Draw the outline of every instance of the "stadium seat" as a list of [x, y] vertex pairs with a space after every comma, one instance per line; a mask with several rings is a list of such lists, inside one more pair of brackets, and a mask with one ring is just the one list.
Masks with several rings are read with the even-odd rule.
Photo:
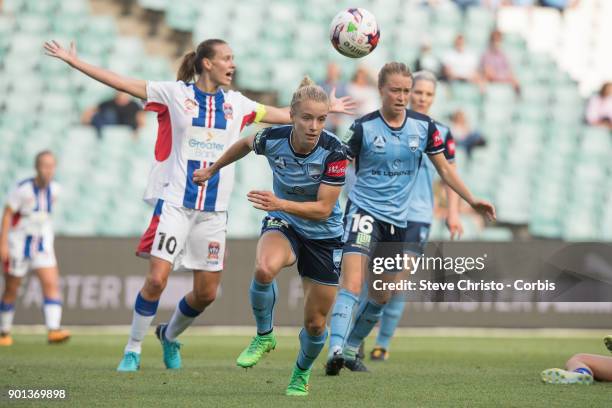
[[513, 234], [511, 230], [507, 228], [497, 227], [488, 227], [480, 231], [478, 235], [478, 239], [485, 241], [508, 242], [513, 240]]

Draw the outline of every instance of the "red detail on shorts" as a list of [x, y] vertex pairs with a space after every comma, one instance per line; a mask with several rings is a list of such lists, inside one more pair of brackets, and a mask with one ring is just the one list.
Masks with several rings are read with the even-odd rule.
[[241, 125], [240, 130], [241, 130], [246, 126], [252, 124], [254, 121], [256, 116], [256, 112], [252, 112], [249, 114], [244, 116]]
[[6, 274], [10, 274], [10, 264], [9, 260], [5, 260], [7, 261], [3, 262], [3, 272]]
[[433, 147], [437, 147], [443, 144], [443, 141], [438, 130], [436, 130], [434, 134], [432, 136], [433, 143]]
[[145, 105], [145, 111], [150, 111], [157, 112], [158, 126], [158, 133], [155, 146], [155, 159], [159, 162], [165, 161], [170, 155], [172, 147], [172, 130], [170, 113], [166, 105], [154, 102], [150, 102]]
[[17, 212], [13, 214], [11, 221], [11, 227], [15, 227], [19, 223], [21, 216], [22, 215], [18, 212]]
[[348, 160], [339, 160], [341, 161], [336, 161], [331, 163], [328, 165], [326, 170], [325, 175], [331, 177], [344, 177], [346, 172], [346, 168], [348, 163]]
[[136, 255], [140, 256], [151, 253], [152, 247], [155, 237], [158, 225], [159, 225], [160, 215], [153, 215], [149, 226], [145, 232], [142, 236], [139, 244], [137, 248]]

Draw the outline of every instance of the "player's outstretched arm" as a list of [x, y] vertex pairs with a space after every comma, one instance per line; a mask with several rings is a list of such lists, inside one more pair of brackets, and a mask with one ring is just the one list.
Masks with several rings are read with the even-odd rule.
[[[330, 93], [329, 97], [330, 105], [330, 113], [341, 113], [350, 115], [354, 114], [354, 110], [356, 106], [355, 101], [350, 96], [346, 96], [339, 98], [336, 97], [335, 92], [336, 88], [333, 88]], [[265, 110], [266, 112], [260, 121], [271, 124], [287, 124], [291, 123], [290, 112], [290, 108], [286, 107], [280, 108], [266, 105]]]
[[0, 239], [0, 263], [4, 263], [8, 261], [9, 257], [8, 242], [8, 232], [11, 222], [13, 215], [13, 211], [9, 206], [5, 206], [1, 222]]
[[[463, 233], [463, 227], [459, 215], [459, 195], [451, 188], [445, 183], [444, 185], [447, 198], [448, 212], [446, 221], [446, 225], [450, 233], [451, 239], [452, 240], [456, 239], [454, 238], [460, 239]], [[449, 163], [455, 173], [456, 171], [456, 167], [455, 163]]]
[[337, 201], [341, 191], [341, 186], [335, 186], [322, 183], [319, 187], [317, 200], [308, 202], [298, 202], [278, 198], [271, 191], [252, 191], [247, 194], [248, 200], [252, 202], [255, 208], [266, 211], [282, 211], [306, 219], [317, 221], [321, 221], [327, 219], [330, 215]]
[[192, 177], [194, 183], [201, 185], [203, 184], [222, 168], [234, 162], [239, 160], [248, 154], [252, 149], [255, 134], [250, 136], [245, 138], [241, 138], [226, 150], [220, 158], [212, 165], [206, 168], [195, 170]]
[[70, 49], [66, 50], [59, 44], [55, 41], [51, 41], [44, 44], [45, 53], [50, 56], [60, 59], [79, 71], [100, 82], [117, 90], [125, 92], [140, 99], [147, 99], [146, 86], [146, 81], [122, 76], [110, 71], [87, 63], [78, 58], [75, 43], [71, 41]]
[[476, 211], [491, 221], [496, 218], [494, 205], [486, 201], [474, 198], [472, 194], [455, 171], [448, 162], [443, 154], [439, 153], [440, 154], [430, 155], [429, 157], [436, 168], [438, 173], [444, 182], [458, 194]]

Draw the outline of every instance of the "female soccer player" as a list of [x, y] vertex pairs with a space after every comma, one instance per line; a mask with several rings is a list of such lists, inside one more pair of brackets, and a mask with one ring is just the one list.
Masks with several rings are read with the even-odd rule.
[[304, 297], [304, 326], [299, 336], [301, 347], [286, 394], [300, 396], [308, 395], [308, 383], [312, 365], [324, 346], [327, 337], [326, 320], [335, 298], [339, 276], [342, 247], [342, 220], [338, 198], [344, 183], [347, 158], [341, 142], [332, 134], [323, 129], [329, 109], [329, 100], [324, 90], [306, 78], [293, 96], [291, 104], [292, 125], [265, 129], [252, 137], [238, 141], [213, 166], [194, 172], [194, 181], [201, 183], [210, 179], [225, 166], [247, 155], [251, 150], [266, 156], [273, 172], [273, 193], [266, 191], [252, 191], [247, 195], [254, 207], [269, 212], [263, 221], [261, 236], [257, 247], [254, 277], [250, 289], [250, 298], [258, 333], [237, 359], [237, 364], [243, 368], [255, 366], [264, 353], [275, 349], [276, 341], [273, 331], [273, 316], [277, 291], [275, 279], [281, 269], [297, 262], [298, 270], [303, 279]]
[[[590, 354], [581, 353], [573, 356], [566, 362], [566, 370], [555, 368], [549, 369], [542, 371], [541, 376], [542, 381], [549, 384], [582, 384], [589, 385], [596, 381], [612, 381], [612, 357]], [[612, 352], [612, 336], [605, 336], [604, 342], [609, 351]]]
[[[73, 43], [69, 52], [54, 41], [44, 44], [47, 54], [67, 62], [70, 66], [111, 87], [147, 101], [146, 109], [158, 112], [159, 131], [155, 149], [155, 162], [145, 197], [157, 201], [151, 224], [143, 236], [137, 251], [139, 255], [150, 257], [150, 269], [142, 289], [137, 295], [130, 337], [117, 371], [138, 371], [140, 364], [141, 344], [148, 328], [155, 316], [160, 298], [172, 268], [192, 270], [194, 274], [194, 288], [181, 300], [168, 324], [158, 325], [156, 333], [163, 347], [164, 361], [167, 368], [181, 368], [180, 344], [176, 339], [215, 298], [223, 267], [228, 202], [233, 185], [234, 171], [232, 166], [217, 174], [205, 186], [197, 186], [192, 179], [193, 170], [209, 166], [218, 159], [226, 148], [236, 141], [243, 127], [254, 122], [290, 123], [289, 108], [276, 108], [259, 104], [234, 91], [224, 91], [221, 86], [229, 86], [236, 68], [231, 48], [224, 40], [210, 39], [199, 44], [196, 51], [188, 53], [183, 59], [175, 82], [156, 82], [124, 77], [80, 60]], [[351, 104], [347, 98], [332, 99], [333, 111], [350, 113]]]
[[[409, 243], [406, 226], [410, 211], [410, 194], [414, 188], [424, 153], [429, 157], [443, 181], [455, 191], [477, 211], [491, 219], [495, 217], [494, 207], [488, 202], [475, 199], [443, 155], [444, 143], [433, 121], [428, 116], [406, 109], [408, 103], [413, 80], [409, 70], [404, 63], [391, 62], [384, 65], [379, 73], [378, 86], [382, 102], [381, 108], [355, 121], [349, 130], [348, 137], [349, 157], [355, 159], [356, 181], [350, 193], [344, 216], [343, 259], [341, 287], [332, 313], [330, 351], [326, 369], [327, 375], [336, 375], [344, 364], [355, 369], [362, 363], [355, 357], [357, 349], [379, 319], [384, 305], [391, 295], [388, 291], [370, 291], [368, 300], [361, 304], [356, 314], [354, 327], [347, 337], [351, 324], [352, 313], [362, 287], [363, 275], [370, 259], [380, 243], [395, 244]], [[385, 274], [382, 278], [394, 280], [399, 274]]]
[[60, 328], [62, 305], [59, 287], [59, 272], [54, 251], [54, 236], [51, 215], [61, 190], [58, 184], [53, 179], [56, 166], [56, 161], [51, 151], [46, 150], [37, 154], [35, 160], [36, 177], [20, 181], [16, 187], [9, 195], [2, 219], [0, 235], [0, 259], [4, 267], [4, 289], [0, 303], [0, 346], [11, 346], [13, 342], [10, 332], [14, 315], [14, 306], [21, 280], [30, 269], [35, 271], [41, 283], [44, 299], [43, 311], [48, 332], [48, 343], [60, 343], [69, 339], [71, 333]]
[[[429, 158], [421, 161], [417, 178], [410, 197], [405, 240], [410, 243], [417, 256], [423, 254], [429, 234], [430, 225], [432, 221], [434, 203], [433, 190], [433, 179], [435, 168]], [[406, 298], [400, 294], [394, 294], [384, 307], [380, 323], [380, 327], [376, 340], [376, 344], [370, 354], [371, 359], [377, 361], [385, 361], [389, 356], [389, 347], [391, 339], [403, 314]], [[419, 71], [413, 74], [413, 84], [410, 96], [410, 106], [413, 111], [427, 116], [435, 97], [437, 82], [436, 77], [428, 71]], [[446, 222], [452, 239], [461, 236], [463, 229], [459, 216], [459, 196], [449, 187], [445, 186], [448, 205], [448, 212]], [[455, 142], [448, 126], [436, 121], [435, 124], [443, 141], [445, 158], [455, 170]], [[362, 291], [362, 301], [367, 301], [367, 291]]]

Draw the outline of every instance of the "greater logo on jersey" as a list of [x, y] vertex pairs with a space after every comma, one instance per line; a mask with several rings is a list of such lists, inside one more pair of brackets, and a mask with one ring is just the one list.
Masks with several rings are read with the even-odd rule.
[[233, 108], [231, 104], [226, 102], [224, 103], [223, 104], [223, 110], [225, 119], [228, 120], [233, 119]]
[[190, 138], [188, 144], [189, 142], [189, 146], [197, 150], [209, 150], [222, 151], [224, 148], [224, 144], [217, 143], [208, 141], [202, 141], [192, 138]]
[[306, 166], [306, 171], [309, 177], [310, 177], [315, 180], [319, 179], [323, 171], [323, 167], [322, 164], [318, 163], [307, 163]]
[[195, 113], [196, 110], [198, 106], [197, 102], [191, 99], [187, 98], [184, 101], [184, 108], [185, 112], [191, 113]]
[[275, 167], [278, 169], [282, 169], [286, 168], [286, 163], [285, 159], [279, 156], [278, 156], [274, 159]]
[[409, 134], [408, 139], [408, 143], [411, 151], [414, 152], [418, 149], [419, 145], [419, 135], [417, 134]]
[[219, 242], [215, 241], [211, 241], [208, 246], [208, 261], [211, 263], [218, 263], [220, 250], [221, 247]]
[[383, 136], [379, 135], [378, 135], [376, 136], [375, 136], [373, 141], [374, 151], [376, 153], [384, 153], [385, 146], [386, 142], [386, 140]]
[[346, 169], [348, 162], [347, 160], [341, 160], [330, 163], [327, 167], [327, 169], [325, 175], [331, 177], [344, 177], [346, 173]]

